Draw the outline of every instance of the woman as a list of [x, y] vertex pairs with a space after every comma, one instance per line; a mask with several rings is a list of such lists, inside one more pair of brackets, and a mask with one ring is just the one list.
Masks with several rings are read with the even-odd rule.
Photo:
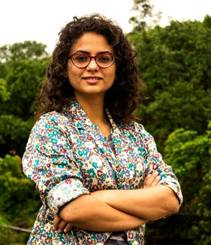
[[164, 163], [161, 156], [156, 149], [155, 143], [151, 135], [147, 133], [142, 125], [134, 121], [132, 114], [137, 105], [138, 77], [132, 49], [122, 31], [118, 26], [111, 21], [99, 15], [94, 15], [80, 18], [74, 18], [60, 33], [60, 38], [53, 54], [52, 60], [48, 70], [47, 79], [42, 86], [39, 103], [38, 119], [33, 128], [29, 138], [23, 158], [23, 167], [25, 174], [35, 182], [41, 197], [42, 205], [27, 244], [144, 244], [144, 224], [148, 221], [159, 219], [177, 212], [182, 201], [182, 196], [179, 184], [171, 168]]

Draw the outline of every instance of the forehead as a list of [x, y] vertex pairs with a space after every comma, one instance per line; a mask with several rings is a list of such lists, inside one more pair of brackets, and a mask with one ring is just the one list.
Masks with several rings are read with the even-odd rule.
[[71, 52], [74, 52], [79, 50], [81, 51], [85, 51], [91, 53], [96, 53], [102, 51], [111, 51], [113, 50], [111, 45], [109, 44], [107, 40], [103, 35], [95, 33], [96, 32], [88, 32], [86, 33], [85, 33], [79, 38], [75, 41], [71, 49]]

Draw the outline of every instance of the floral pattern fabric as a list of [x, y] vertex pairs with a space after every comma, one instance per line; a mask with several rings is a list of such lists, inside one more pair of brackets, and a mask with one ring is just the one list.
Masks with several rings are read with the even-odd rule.
[[[28, 244], [44, 245], [51, 244], [61, 245], [94, 244], [103, 245], [112, 233], [106, 232], [95, 232], [74, 228], [69, 233], [62, 233], [57, 231], [53, 231], [53, 217], [63, 205], [80, 196], [97, 190], [112, 189], [134, 189], [141, 188], [145, 177], [151, 171], [158, 171], [161, 178], [160, 183], [168, 186], [174, 191], [181, 203], [182, 201], [182, 195], [179, 183], [170, 166], [166, 165], [163, 160], [161, 154], [157, 153], [156, 145], [152, 136], [147, 132], [141, 124], [133, 122], [128, 125], [116, 125], [107, 111], [108, 117], [112, 126], [111, 134], [112, 148], [109, 141], [101, 134], [97, 126], [91, 122], [84, 111], [76, 100], [72, 100], [70, 104], [64, 107], [60, 113], [54, 111], [44, 114], [35, 124], [31, 132], [22, 161], [24, 173], [35, 182], [40, 194], [42, 202], [42, 206], [38, 214], [29, 239]], [[144, 225], [140, 227], [126, 232], [128, 244], [133, 245], [140, 245], [144, 244]]]

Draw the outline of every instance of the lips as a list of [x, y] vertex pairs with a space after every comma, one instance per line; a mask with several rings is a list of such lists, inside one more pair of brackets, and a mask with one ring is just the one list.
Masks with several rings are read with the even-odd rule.
[[94, 84], [98, 82], [100, 82], [98, 81], [103, 79], [100, 77], [84, 77], [81, 79], [87, 80], [85, 81], [91, 84]]
[[83, 79], [88, 80], [101, 80], [103, 78], [99, 77], [83, 77]]

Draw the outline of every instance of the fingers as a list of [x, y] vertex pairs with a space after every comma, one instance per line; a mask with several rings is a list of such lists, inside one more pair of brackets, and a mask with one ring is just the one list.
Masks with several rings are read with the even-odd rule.
[[160, 182], [160, 177], [158, 174], [154, 179], [152, 183], [151, 182], [151, 186], [157, 186]]
[[57, 215], [55, 215], [54, 220], [54, 230], [58, 230], [60, 232], [65, 232], [65, 233], [71, 230], [72, 226], [71, 224], [66, 222], [63, 220]]
[[72, 228], [72, 225], [69, 223], [65, 226], [64, 231], [65, 233], [69, 232]]
[[54, 229], [57, 230], [58, 228], [59, 222], [60, 224], [61, 218], [57, 215], [55, 215], [54, 218]]
[[64, 228], [66, 227], [68, 223], [62, 220], [61, 220], [58, 226], [58, 231], [60, 232], [64, 232]]
[[157, 172], [154, 172], [154, 173], [147, 175], [144, 181], [144, 188], [153, 187], [151, 186], [156, 186], [158, 185], [160, 181], [160, 177]]

